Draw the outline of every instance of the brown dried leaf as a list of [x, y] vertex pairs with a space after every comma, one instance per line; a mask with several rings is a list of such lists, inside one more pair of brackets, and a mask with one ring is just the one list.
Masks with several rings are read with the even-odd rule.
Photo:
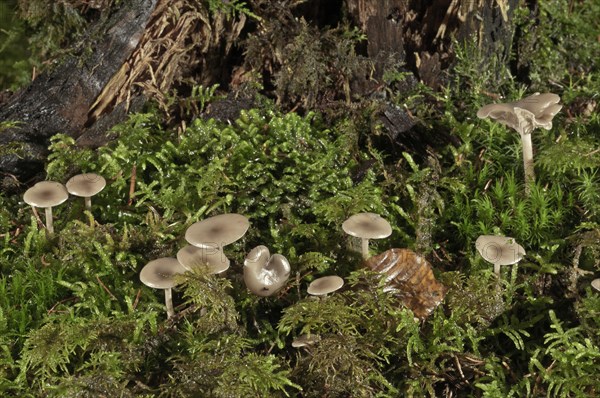
[[412, 310], [417, 317], [423, 319], [430, 315], [433, 311], [444, 299], [448, 288], [437, 281], [433, 274], [431, 264], [424, 258], [411, 250], [394, 248], [366, 260], [364, 266], [386, 275], [387, 291], [393, 292], [401, 298], [405, 306]]

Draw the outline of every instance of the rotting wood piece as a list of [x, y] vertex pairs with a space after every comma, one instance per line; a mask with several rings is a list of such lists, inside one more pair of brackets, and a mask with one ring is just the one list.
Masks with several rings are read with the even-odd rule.
[[121, 5], [112, 16], [95, 24], [86, 35], [90, 40], [79, 44], [80, 50], [71, 55], [55, 68], [37, 77], [30, 85], [14, 95], [0, 108], [0, 121], [9, 121], [18, 122], [18, 126], [7, 129], [0, 134], [0, 172], [13, 174], [23, 180], [31, 177], [42, 169], [43, 162], [47, 154], [48, 138], [57, 133], [64, 133], [75, 137], [81, 134], [88, 120], [89, 108], [106, 84], [136, 47], [143, 34], [147, 21], [155, 6], [157, 0], [132, 0]]

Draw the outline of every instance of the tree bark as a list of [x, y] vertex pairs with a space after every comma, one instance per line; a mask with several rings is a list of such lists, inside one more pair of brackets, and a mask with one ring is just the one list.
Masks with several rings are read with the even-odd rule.
[[[156, 0], [132, 0], [124, 3], [107, 21], [101, 21], [89, 31], [89, 41], [76, 53], [71, 55], [53, 70], [38, 77], [28, 86], [13, 96], [0, 110], [0, 121], [9, 121], [18, 122], [17, 126], [0, 132], [0, 171], [14, 175], [23, 180], [30, 178], [41, 170], [47, 154], [48, 141], [51, 136], [60, 132], [76, 137], [80, 135], [88, 122], [88, 112], [90, 107], [112, 77], [121, 67], [136, 47], [143, 35], [146, 24], [156, 4]], [[86, 55], [86, 49], [92, 48], [92, 52]]]

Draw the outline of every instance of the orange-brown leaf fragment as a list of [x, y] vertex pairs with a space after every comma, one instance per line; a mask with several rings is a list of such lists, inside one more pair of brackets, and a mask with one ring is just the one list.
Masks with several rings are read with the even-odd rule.
[[386, 290], [398, 295], [402, 300], [405, 306], [412, 310], [417, 317], [423, 319], [430, 315], [433, 311], [443, 300], [447, 291], [447, 287], [437, 281], [434, 276], [431, 265], [426, 259], [411, 250], [394, 248], [366, 260], [364, 266], [386, 275]]

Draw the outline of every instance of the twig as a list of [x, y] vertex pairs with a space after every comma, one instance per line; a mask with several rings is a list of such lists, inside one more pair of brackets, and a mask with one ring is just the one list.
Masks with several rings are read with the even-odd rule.
[[132, 169], [130, 182], [129, 195], [128, 206], [132, 205], [135, 193], [136, 176], [137, 172], [136, 164], [134, 162]]
[[132, 306], [132, 307], [134, 311], [139, 303], [140, 298], [141, 294], [141, 289], [138, 289], [137, 293]]
[[53, 313], [56, 307], [61, 304], [70, 301], [79, 299], [78, 298], [74, 296], [72, 297], [61, 300], [56, 303], [48, 310], [47, 309], [47, 314], [49, 314]]
[[41, 261], [42, 265], [46, 267], [52, 264], [48, 262], [45, 259], [45, 255], [44, 253], [41, 257]]
[[38, 212], [37, 211], [36, 207], [32, 206], [33, 213], [37, 221], [38, 225], [38, 226], [40, 229], [45, 228], [45, 225], [41, 219]]
[[110, 295], [112, 299], [117, 300], [117, 299], [112, 293], [105, 285], [97, 275], [96, 278], [98, 282], [105, 291]]

